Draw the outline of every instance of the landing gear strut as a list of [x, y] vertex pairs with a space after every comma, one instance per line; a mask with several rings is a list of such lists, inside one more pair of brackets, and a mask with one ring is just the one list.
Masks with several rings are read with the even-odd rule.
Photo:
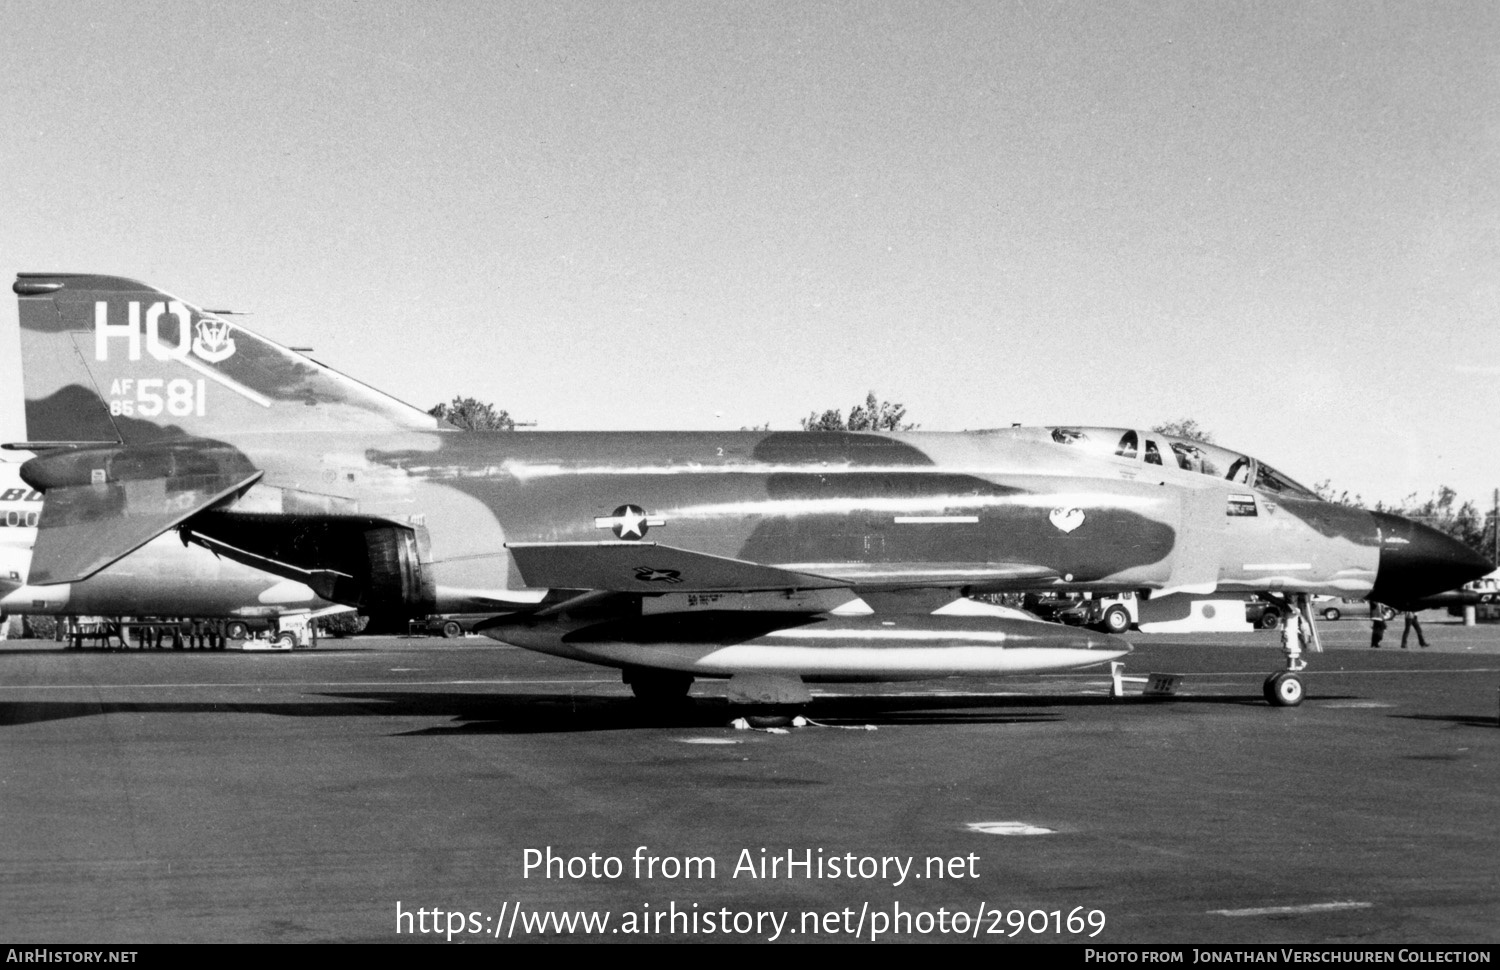
[[1291, 707], [1299, 705], [1304, 698], [1304, 688], [1299, 674], [1306, 668], [1307, 662], [1302, 658], [1304, 637], [1311, 652], [1321, 652], [1322, 648], [1310, 608], [1308, 594], [1298, 594], [1295, 599], [1294, 609], [1288, 612], [1282, 631], [1283, 650], [1286, 656], [1286, 668], [1270, 675], [1263, 684], [1263, 695], [1272, 706]]

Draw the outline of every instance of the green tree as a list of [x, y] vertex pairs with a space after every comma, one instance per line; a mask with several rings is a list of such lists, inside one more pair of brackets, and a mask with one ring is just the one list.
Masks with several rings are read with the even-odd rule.
[[1352, 495], [1347, 489], [1335, 492], [1331, 479], [1326, 479], [1312, 486], [1316, 494], [1325, 501], [1346, 506], [1359, 507], [1364, 507], [1362, 496], [1357, 494]]
[[821, 413], [813, 412], [800, 422], [804, 431], [911, 431], [919, 427], [914, 423], [903, 422], [907, 410], [904, 405], [876, 399], [875, 391], [870, 391], [864, 404], [852, 406], [846, 419], [839, 410], [831, 409]]
[[[1454, 538], [1496, 563], [1495, 547], [1496, 516], [1491, 512], [1481, 513], [1473, 501], [1459, 502], [1456, 490], [1442, 485], [1434, 493], [1425, 499], [1419, 499], [1418, 493], [1412, 493], [1396, 503], [1376, 502], [1372, 510], [1394, 514], [1422, 523]], [[1325, 479], [1313, 486], [1318, 496], [1326, 501], [1348, 506], [1365, 507], [1362, 497], [1347, 490], [1336, 490], [1330, 480]]]
[[515, 430], [515, 421], [506, 410], [498, 410], [490, 403], [481, 402], [474, 398], [455, 396], [450, 404], [439, 403], [426, 412], [462, 430], [492, 431], [497, 430], [506, 431]]
[[1396, 507], [1386, 507], [1377, 502], [1376, 510], [1391, 512], [1427, 525], [1454, 538], [1483, 555], [1493, 558], [1493, 527], [1480, 512], [1472, 500], [1459, 503], [1456, 491], [1446, 486], [1441, 487], [1425, 500], [1419, 500], [1415, 492], [1409, 495]]
[[1152, 427], [1152, 431], [1159, 433], [1201, 442], [1209, 444], [1213, 443], [1213, 434], [1202, 427], [1193, 419], [1185, 418], [1176, 421], [1160, 423]]

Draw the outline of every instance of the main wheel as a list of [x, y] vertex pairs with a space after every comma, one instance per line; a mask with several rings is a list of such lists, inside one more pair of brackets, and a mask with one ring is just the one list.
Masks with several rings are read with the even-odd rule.
[[1302, 702], [1304, 694], [1303, 684], [1297, 675], [1288, 671], [1282, 671], [1269, 676], [1264, 683], [1263, 692], [1266, 699], [1272, 706], [1283, 707], [1297, 706]]
[[1128, 610], [1121, 606], [1113, 606], [1106, 611], [1100, 623], [1104, 631], [1111, 634], [1123, 634], [1130, 628], [1130, 619]]
[[450, 620], [444, 623], [441, 628], [442, 636], [450, 639], [463, 637], [464, 633], [462, 625], [458, 621]]
[[676, 704], [686, 700], [694, 679], [691, 674], [676, 671], [627, 668], [622, 677], [630, 686], [635, 697], [643, 703], [659, 705]]

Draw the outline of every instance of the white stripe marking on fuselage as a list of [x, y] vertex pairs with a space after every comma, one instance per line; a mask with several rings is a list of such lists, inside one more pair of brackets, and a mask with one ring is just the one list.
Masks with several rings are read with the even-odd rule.
[[977, 524], [979, 520], [978, 516], [943, 516], [939, 515], [925, 516], [906, 516], [898, 515], [894, 517], [895, 524]]

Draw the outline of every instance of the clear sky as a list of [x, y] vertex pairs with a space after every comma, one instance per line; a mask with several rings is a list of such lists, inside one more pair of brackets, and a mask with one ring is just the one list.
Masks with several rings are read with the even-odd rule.
[[[1140, 427], [1185, 416], [1296, 477], [1389, 501], [1446, 484], [1487, 507], [1500, 474], [1500, 5], [1489, 0], [1443, 3], [807, 2], [4, 2], [0, 17], [0, 271], [82, 270], [140, 278], [199, 305], [253, 313], [241, 322], [424, 408], [458, 394], [482, 398], [548, 430], [794, 427], [809, 411], [853, 405], [873, 388], [931, 431], [1059, 422]], [[19, 440], [14, 299], [0, 301], [0, 427]]]

